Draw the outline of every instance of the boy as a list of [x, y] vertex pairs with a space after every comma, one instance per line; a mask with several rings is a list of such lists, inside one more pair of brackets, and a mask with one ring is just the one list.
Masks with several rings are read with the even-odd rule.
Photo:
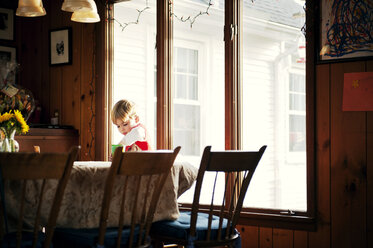
[[125, 136], [122, 139], [119, 143], [125, 147], [125, 151], [138, 151], [151, 150], [150, 145], [148, 141], [147, 132], [145, 128], [139, 121], [139, 117], [136, 112], [134, 103], [124, 99], [117, 102], [114, 106], [111, 112], [111, 119], [113, 124], [117, 126], [119, 132]]

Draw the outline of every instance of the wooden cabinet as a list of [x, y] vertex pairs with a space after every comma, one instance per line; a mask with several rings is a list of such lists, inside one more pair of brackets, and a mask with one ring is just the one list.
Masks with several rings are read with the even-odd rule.
[[39, 146], [42, 153], [43, 152], [65, 152], [69, 151], [71, 147], [79, 145], [79, 135], [78, 130], [72, 129], [43, 128], [30, 128], [29, 132], [24, 135], [16, 135], [14, 140], [18, 141], [20, 148], [20, 152], [33, 152], [34, 150], [33, 146]]

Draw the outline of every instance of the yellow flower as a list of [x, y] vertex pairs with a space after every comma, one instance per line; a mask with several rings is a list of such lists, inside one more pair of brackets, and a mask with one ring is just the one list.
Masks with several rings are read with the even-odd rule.
[[22, 128], [21, 132], [23, 133], [27, 133], [29, 131], [29, 127], [25, 121], [20, 111], [19, 110], [15, 110], [14, 113], [14, 115], [16, 119], [21, 125], [21, 130]]
[[24, 134], [28, 132], [29, 131], [29, 127], [26, 123], [25, 121], [23, 125], [22, 123], [22, 133], [24, 133]]
[[4, 113], [2, 116], [0, 113], [0, 123], [10, 120], [13, 116], [14, 115], [9, 112]]
[[14, 115], [19, 122], [21, 122], [22, 119], [24, 121], [23, 117], [20, 111], [18, 110], [14, 110]]
[[3, 131], [8, 133], [15, 129], [17, 133], [26, 133], [29, 131], [29, 127], [23, 117], [22, 113], [18, 110], [14, 110], [13, 113], [10, 111], [3, 114], [0, 114], [0, 126]]

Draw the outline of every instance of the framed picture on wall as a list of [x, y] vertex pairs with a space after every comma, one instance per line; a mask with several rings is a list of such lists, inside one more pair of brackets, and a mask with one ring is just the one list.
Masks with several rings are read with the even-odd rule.
[[320, 53], [319, 61], [329, 62], [337, 60], [350, 60], [365, 57], [373, 57], [373, 28], [372, 30], [373, 16], [371, 13], [372, 6], [372, 0], [353, 0], [349, 1], [333, 0], [321, 0], [320, 3], [320, 24], [319, 55]]
[[62, 29], [58, 29], [52, 30], [50, 32], [50, 65], [61, 65], [72, 64], [72, 39], [71, 28], [60, 28]]
[[[0, 68], [12, 68], [12, 67], [17, 65], [15, 65], [16, 61], [16, 47], [0, 46]], [[0, 80], [6, 80], [15, 83], [15, 76], [16, 71], [14, 70], [10, 70], [8, 71], [1, 71], [0, 75], [5, 78], [0, 78]], [[12, 62], [14, 64], [9, 64], [8, 62]]]
[[14, 38], [14, 10], [10, 9], [0, 8], [0, 39], [5, 40], [13, 40]]

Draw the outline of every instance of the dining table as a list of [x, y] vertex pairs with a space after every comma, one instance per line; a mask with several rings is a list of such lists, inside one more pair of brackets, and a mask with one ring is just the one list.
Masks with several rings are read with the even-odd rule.
[[[76, 161], [73, 166], [70, 177], [65, 190], [57, 221], [57, 227], [70, 228], [96, 228], [99, 226], [101, 206], [104, 192], [105, 181], [111, 165], [110, 161]], [[161, 193], [153, 221], [166, 220], [174, 220], [179, 217], [178, 198], [191, 187], [197, 178], [198, 168], [188, 162], [181, 160], [175, 160], [169, 175], [166, 180], [164, 187]], [[29, 183], [26, 193], [25, 218], [25, 226], [31, 226], [37, 204], [35, 200], [41, 186], [41, 180], [34, 180]], [[21, 191], [21, 186], [12, 182], [8, 182], [5, 187], [7, 212], [11, 223], [12, 219], [16, 220], [17, 212], [17, 196]], [[45, 199], [41, 211], [41, 222], [46, 223], [54, 194], [57, 184], [57, 180], [47, 181], [44, 195]], [[122, 184], [118, 184], [114, 188], [109, 212], [108, 227], [116, 226], [118, 222], [115, 212], [118, 212], [120, 207], [120, 188]], [[130, 213], [125, 211], [124, 225], [130, 224]]]

